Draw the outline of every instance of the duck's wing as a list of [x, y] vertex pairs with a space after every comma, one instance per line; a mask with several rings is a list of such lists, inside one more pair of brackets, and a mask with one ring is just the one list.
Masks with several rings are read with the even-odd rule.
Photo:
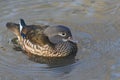
[[42, 46], [43, 45], [47, 44], [49, 41], [47, 36], [43, 33], [45, 28], [48, 26], [43, 26], [45, 27], [38, 25], [29, 25], [31, 26], [27, 26], [27, 28], [23, 29], [23, 33], [25, 33], [25, 38], [34, 44], [38, 44]]
[[9, 22], [6, 24], [7, 28], [13, 32], [15, 34], [16, 34], [17, 37], [21, 39], [21, 40], [26, 39], [32, 42], [32, 43], [42, 45], [46, 43], [48, 39], [46, 35], [43, 34], [43, 31], [49, 26], [47, 25], [26, 25], [23, 19], [20, 19], [20, 23], [18, 24], [10, 22]]

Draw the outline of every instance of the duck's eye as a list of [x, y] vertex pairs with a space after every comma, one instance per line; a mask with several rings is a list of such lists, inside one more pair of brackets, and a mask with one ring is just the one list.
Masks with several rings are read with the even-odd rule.
[[66, 33], [62, 33], [63, 36], [66, 36]]
[[66, 35], [66, 33], [64, 32], [60, 33], [59, 34], [59, 35], [65, 37]]

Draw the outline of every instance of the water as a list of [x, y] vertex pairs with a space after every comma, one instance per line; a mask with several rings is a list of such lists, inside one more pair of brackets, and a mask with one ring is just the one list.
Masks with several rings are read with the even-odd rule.
[[[120, 18], [120, 1], [118, 0], [63, 0], [9, 0], [1, 0], [0, 3], [0, 58], [0, 80], [120, 80], [120, 26], [120, 22], [119, 24]], [[68, 26], [71, 30], [75, 39], [78, 40], [78, 47], [79, 49], [77, 54], [75, 58], [70, 61], [63, 61], [53, 64], [43, 63], [39, 63], [29, 60], [27, 56], [21, 51], [15, 51], [13, 48], [13, 44], [9, 43], [10, 39], [14, 38], [15, 37], [11, 32], [6, 29], [5, 24], [8, 22], [14, 22], [18, 23], [20, 18], [24, 18], [27, 24], [62, 24]]]

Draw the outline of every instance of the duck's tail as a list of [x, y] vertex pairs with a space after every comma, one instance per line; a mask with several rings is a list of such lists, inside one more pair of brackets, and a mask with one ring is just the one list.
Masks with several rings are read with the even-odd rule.
[[7, 28], [11, 31], [17, 36], [20, 36], [20, 29], [19, 31], [20, 27], [19, 29], [19, 24], [14, 23], [10, 22], [9, 21], [6, 25]]
[[20, 20], [19, 24], [14, 23], [10, 22], [7, 22], [6, 27], [10, 30], [19, 38], [23, 37], [22, 34], [23, 36], [22, 30], [26, 25], [23, 19], [20, 19]]

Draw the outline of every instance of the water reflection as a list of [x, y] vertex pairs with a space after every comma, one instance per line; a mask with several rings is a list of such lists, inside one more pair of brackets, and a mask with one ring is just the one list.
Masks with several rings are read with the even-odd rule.
[[30, 58], [29, 59], [36, 62], [43, 64], [47, 64], [50, 68], [59, 67], [65, 66], [75, 63], [75, 56], [71, 55], [73, 56], [69, 56], [64, 58], [48, 58], [36, 56], [33, 56]]

